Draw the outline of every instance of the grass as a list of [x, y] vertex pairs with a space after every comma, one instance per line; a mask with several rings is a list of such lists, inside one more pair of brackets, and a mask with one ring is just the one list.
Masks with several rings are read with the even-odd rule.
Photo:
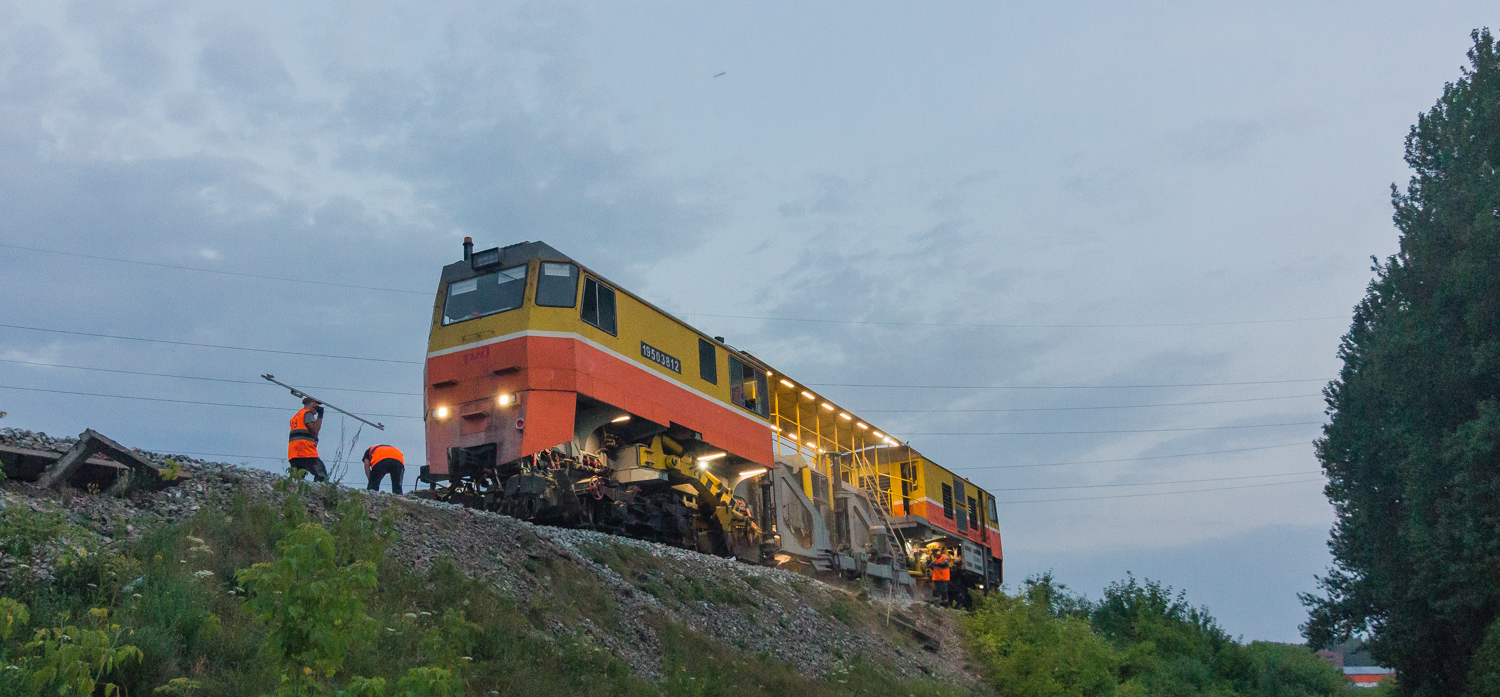
[[[329, 525], [341, 553], [376, 563], [377, 585], [363, 601], [375, 631], [351, 648], [335, 683], [354, 675], [385, 678], [391, 685], [413, 668], [434, 664], [459, 665], [470, 695], [736, 695], [937, 695], [954, 694], [933, 681], [904, 679], [857, 658], [825, 678], [809, 679], [785, 663], [754, 655], [658, 619], [664, 674], [658, 682], [638, 677], [615, 655], [574, 634], [555, 635], [555, 626], [576, 627], [583, 618], [610, 630], [620, 626], [615, 597], [585, 568], [565, 558], [528, 558], [526, 567], [549, 585], [553, 600], [521, 603], [501, 595], [493, 585], [466, 577], [451, 559], [437, 559], [426, 573], [417, 573], [382, 554], [394, 521], [370, 522], [363, 511], [351, 516], [347, 510]], [[254, 696], [277, 693], [281, 664], [264, 650], [269, 630], [252, 615], [235, 572], [272, 559], [277, 545], [305, 515], [240, 495], [228, 508], [207, 506], [185, 522], [148, 528], [119, 554], [108, 553], [96, 537], [59, 516], [9, 510], [0, 513], [0, 550], [14, 559], [30, 559], [43, 552], [62, 550], [50, 583], [13, 584], [9, 595], [30, 607], [32, 622], [23, 635], [58, 622], [81, 622], [94, 607], [109, 608], [125, 632], [121, 640], [141, 649], [141, 659], [114, 668], [106, 677], [130, 695], [147, 695], [176, 678], [198, 682], [194, 695]], [[752, 586], [763, 591], [778, 584], [747, 575], [745, 585], [711, 583], [670, 573], [669, 562], [628, 544], [598, 544], [585, 549], [586, 555], [650, 593], [683, 602], [748, 603]], [[861, 621], [854, 599], [836, 600], [826, 611], [848, 623]], [[0, 652], [21, 666], [31, 665], [19, 640], [13, 639]], [[349, 501], [332, 490], [320, 492], [330, 510]], [[0, 693], [23, 695], [39, 693], [6, 683]]]

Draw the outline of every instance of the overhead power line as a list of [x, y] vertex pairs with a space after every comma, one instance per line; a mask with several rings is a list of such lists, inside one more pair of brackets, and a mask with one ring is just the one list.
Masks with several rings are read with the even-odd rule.
[[1314, 471], [1300, 471], [1271, 474], [1178, 480], [1132, 483], [1122, 483], [1087, 485], [1031, 487], [1005, 488], [989, 488], [988, 491], [993, 492], [1060, 490], [1130, 487], [1230, 481], [1273, 478], [1278, 477], [1314, 475], [1321, 473]]
[[1309, 441], [1301, 441], [1292, 443], [1244, 448], [1163, 455], [1081, 461], [1071, 461], [1014, 465], [975, 466], [968, 467], [960, 466], [947, 467], [956, 471], [1032, 468], [1077, 465], [1114, 463], [1143, 461], [1246, 452], [1283, 448], [1308, 445]]
[[70, 335], [184, 346], [284, 355], [288, 355], [399, 364], [424, 365], [422, 361], [410, 361], [404, 360], [292, 351], [272, 349], [156, 339], [56, 329], [9, 324], [0, 324], [0, 328], [7, 328]]
[[[1062, 389], [1110, 389], [1165, 388], [1255, 385], [1317, 382], [1326, 382], [1326, 378], [1223, 382], [1213, 383], [1172, 383], [1125, 385], [914, 385], [833, 383], [802, 383], [812, 387], [845, 387], [903, 389], [982, 389], [1005, 390]], [[10, 324], [0, 324], [0, 328], [6, 328], [40, 332], [173, 345], [250, 352], [412, 365], [423, 365], [423, 361], [417, 361], [307, 352], [147, 338]]]
[[686, 316], [787, 322], [854, 325], [897, 326], [917, 326], [947, 328], [1007, 328], [1011, 329], [1030, 328], [1054, 329], [1091, 328], [1155, 328], [1246, 325], [1255, 325], [1336, 320], [1348, 320], [1348, 316], [1330, 316], [1276, 319], [1204, 322], [1132, 323], [1062, 324], [1014, 323], [960, 323], [938, 322], [899, 322], [895, 321], [773, 317], [684, 312], [679, 314]]
[[1209, 405], [1294, 399], [1323, 396], [1320, 394], [1303, 394], [1286, 396], [1224, 400], [1144, 404], [1053, 407], [971, 409], [862, 409], [856, 410], [863, 414], [878, 413], [992, 413], [1091, 410], [1121, 409]]
[[189, 266], [142, 261], [97, 255], [46, 249], [5, 243], [0, 243], [0, 247], [50, 254], [152, 267], [249, 278], [306, 284], [427, 296], [433, 295], [432, 291], [420, 291], [324, 281], [265, 275]]
[[1053, 431], [1006, 431], [984, 432], [903, 432], [902, 435], [911, 436], [987, 436], [1010, 435], [1058, 435], [1149, 433], [1262, 428], [1311, 425], [1322, 425], [1321, 420], [1312, 422], [1295, 422], [1268, 424], [1234, 425], [1153, 429], [1093, 430]]
[[1019, 504], [1117, 499], [1175, 495], [1184, 494], [1245, 489], [1325, 481], [1321, 477], [1280, 482], [1253, 484], [1234, 486], [1193, 489], [1176, 491], [1082, 497], [996, 501], [997, 504]]
[[[883, 320], [866, 320], [777, 317], [706, 313], [680, 312], [682, 316], [801, 323], [949, 328], [1071, 329], [1090, 328], [1155, 328], [1254, 325], [1324, 321], [1350, 319], [1344, 315], [1258, 320], [1234, 320], [1202, 322], [1122, 323], [974, 323], [952, 322], [906, 322]], [[0, 247], [40, 253], [158, 268], [276, 281], [423, 296], [433, 296], [433, 291], [404, 289], [249, 273], [137, 260], [5, 243], [0, 243]]]
[[[288, 407], [253, 405], [187, 400], [164, 398], [73, 391], [0, 385], [0, 389], [34, 392], [120, 399], [208, 406], [283, 411], [288, 411]], [[422, 419], [422, 416], [386, 414], [370, 414], [367, 416], [389, 418]]]
[[802, 383], [810, 387], [844, 387], [867, 388], [903, 389], [1009, 390], [1085, 389], [1121, 389], [1208, 387], [1323, 382], [1327, 382], [1328, 378], [1220, 382], [1108, 385], [920, 385], [845, 383]]
[[[227, 383], [254, 385], [265, 387], [276, 387], [262, 380], [245, 380], [171, 374], [58, 364], [10, 359], [0, 359], [0, 362], [55, 368], [60, 368], [133, 375], [161, 377]], [[307, 389], [407, 396], [422, 396], [422, 393], [374, 390], [321, 386], [308, 386]]]

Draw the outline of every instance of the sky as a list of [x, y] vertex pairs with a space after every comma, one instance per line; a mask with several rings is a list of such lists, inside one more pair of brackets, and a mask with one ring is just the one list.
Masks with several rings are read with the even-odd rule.
[[1492, 22], [1484, 3], [1087, 3], [287, 2], [0, 2], [0, 409], [4, 426], [71, 436], [91, 427], [128, 445], [278, 469], [295, 400], [256, 377], [267, 372], [386, 425], [384, 433], [332, 418], [324, 430], [323, 457], [385, 441], [421, 458], [421, 364], [440, 267], [459, 259], [464, 235], [481, 248], [541, 239], [634, 292], [759, 357], [997, 495], [1008, 582], [1045, 572], [1091, 598], [1128, 573], [1176, 587], [1242, 638], [1297, 642], [1305, 613], [1296, 599], [1330, 563], [1325, 544], [1332, 519], [1312, 445], [1325, 418], [1320, 390], [1340, 369], [1336, 350], [1377, 258], [1396, 251], [1389, 187], [1410, 177], [1401, 155], [1407, 130], [1460, 73], [1471, 30]]

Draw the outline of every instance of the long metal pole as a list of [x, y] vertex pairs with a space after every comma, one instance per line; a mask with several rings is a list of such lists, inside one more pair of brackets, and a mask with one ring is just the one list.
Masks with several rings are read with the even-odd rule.
[[288, 389], [293, 396], [304, 398], [311, 398], [321, 403], [322, 405], [334, 410], [380, 430], [384, 430], [383, 424], [372, 422], [361, 417], [346, 411], [325, 401], [320, 398], [312, 397], [299, 389], [276, 380], [273, 375], [268, 374], [264, 374], [260, 376], [270, 382]]

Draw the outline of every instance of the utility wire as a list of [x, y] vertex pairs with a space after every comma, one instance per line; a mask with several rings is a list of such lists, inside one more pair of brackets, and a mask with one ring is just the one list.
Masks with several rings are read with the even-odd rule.
[[281, 461], [287, 460], [283, 457], [277, 457], [258, 455], [228, 454], [165, 450], [142, 449], [150, 452], [166, 456], [177, 455], [186, 455], [202, 457], [216, 457], [235, 458], [258, 459]]
[[5, 243], [0, 243], [0, 247], [50, 254], [116, 262], [144, 266], [250, 278], [355, 289], [380, 291], [427, 296], [434, 295], [429, 291], [420, 291], [303, 279], [255, 274], [197, 267], [134, 260], [24, 246]]
[[990, 390], [1034, 390], [1057, 389], [1119, 389], [1233, 386], [1320, 382], [1327, 382], [1329, 378], [1310, 378], [1304, 379], [1247, 381], [1206, 383], [1179, 383], [1116, 385], [914, 385], [880, 384], [826, 383], [802, 383], [810, 387], [842, 387], [904, 389], [967, 389]]
[[[775, 317], [683, 312], [683, 316], [787, 322], [858, 325], [939, 327], [946, 328], [1150, 328], [1255, 325], [1336, 320], [1347, 320], [1346, 316], [1333, 316], [1256, 320], [1238, 320], [1207, 322], [1061, 324], [904, 322], [889, 321]], [[434, 292], [361, 285], [247, 273], [144, 261], [10, 244], [0, 242], [0, 247], [27, 251], [159, 268], [268, 280], [426, 296], [431, 296]]]
[[[1121, 433], [1145, 433], [1255, 428], [1302, 425], [1321, 425], [1322, 422], [1296, 422], [1292, 423], [1160, 429], [1076, 431], [1021, 432], [911, 432], [903, 435], [948, 436], [1032, 435], [1114, 434]], [[36, 392], [125, 399], [212, 406], [259, 409], [282, 410], [284, 407], [224, 403], [122, 395], [107, 394], [0, 385], [0, 389], [6, 389]], [[419, 419], [424, 418], [419, 416], [386, 414], [368, 414], [375, 417]]]
[[1325, 422], [1316, 421], [1312, 422], [1294, 422], [1271, 424], [1232, 425], [1203, 427], [1194, 427], [1151, 429], [1103, 430], [1052, 431], [961, 432], [906, 432], [902, 435], [913, 436], [986, 436], [1009, 435], [1056, 435], [1101, 434], [1148, 433], [1260, 428], [1309, 425], [1321, 425]]
[[1348, 320], [1346, 316], [1330, 316], [1261, 320], [1224, 321], [1214, 322], [1134, 323], [1064, 324], [1040, 324], [1018, 323], [1009, 324], [987, 323], [906, 322], [832, 319], [770, 317], [683, 312], [678, 314], [686, 316], [770, 321], [857, 325], [898, 326], [916, 326], [954, 328], [1146, 328], [1249, 325], [1337, 320]]
[[1255, 488], [1324, 481], [1322, 477], [1291, 481], [1196, 489], [1176, 491], [1082, 497], [996, 501], [997, 504], [1024, 504], [1035, 503], [1118, 499], [1159, 496]]
[[[147, 376], [252, 385], [267, 387], [276, 387], [261, 379], [257, 381], [170, 374], [57, 364], [9, 359], [0, 359], [0, 362], [36, 366]], [[421, 393], [374, 390], [320, 386], [309, 386], [305, 389], [408, 396], [422, 396]]]
[[[1219, 383], [1177, 383], [1126, 385], [1043, 385], [1021, 386], [985, 385], [902, 385], [823, 383], [803, 383], [815, 387], [854, 387], [900, 389], [1107, 389], [1166, 388], [1254, 385], [1317, 382], [1326, 382], [1326, 378], [1225, 382]], [[9, 324], [0, 324], [0, 328], [18, 329], [22, 330], [173, 345], [276, 354], [413, 365], [424, 365], [423, 361], [410, 361], [404, 360], [316, 353], [146, 338]]]
[[1189, 453], [1124, 458], [1027, 464], [1023, 465], [964, 466], [947, 467], [947, 469], [958, 471], [1032, 468], [1092, 464], [1100, 464], [1154, 460], [1256, 451], [1308, 445], [1307, 440], [1285, 444]]
[[[0, 385], [0, 389], [59, 394], [111, 398], [145, 401], [239, 408], [284, 411], [289, 410], [285, 407], [237, 404], [149, 397], [85, 392], [11, 386], [7, 385]], [[386, 414], [367, 414], [373, 417], [416, 419], [422, 419], [422, 416]]]
[[923, 414], [934, 413], [987, 413], [1092, 410], [1192, 406], [1282, 400], [1324, 396], [1320, 394], [1303, 394], [1286, 396], [1225, 400], [1145, 404], [1057, 407], [974, 409], [859, 409], [859, 413], [919, 413]]
[[[1208, 405], [1283, 400], [1323, 396], [1320, 393], [1285, 396], [1228, 400], [1122, 405], [985, 409], [935, 409], [931, 410], [903, 409], [886, 410], [874, 409], [856, 410], [862, 413], [995, 413], [1116, 409]], [[33, 366], [159, 377], [263, 386], [270, 386], [263, 381], [257, 381], [171, 374], [58, 364], [10, 359], [0, 359], [0, 362]], [[305, 389], [310, 389], [407, 396], [422, 396], [422, 393], [375, 390], [323, 386], [309, 386]]]
[[173, 345], [231, 350], [250, 352], [363, 361], [400, 364], [423, 365], [422, 361], [415, 361], [304, 352], [213, 344], [156, 339], [45, 328], [8, 324], [0, 324], [0, 328], [5, 328], [89, 337], [114, 339]]
[[1088, 485], [1003, 488], [988, 488], [989, 492], [1010, 491], [1073, 490], [1078, 489], [1110, 488], [1197, 483], [1232, 481], [1321, 474], [1315, 471], [1300, 471], [1274, 474], [1194, 479], [1132, 483], [1123, 483]]

